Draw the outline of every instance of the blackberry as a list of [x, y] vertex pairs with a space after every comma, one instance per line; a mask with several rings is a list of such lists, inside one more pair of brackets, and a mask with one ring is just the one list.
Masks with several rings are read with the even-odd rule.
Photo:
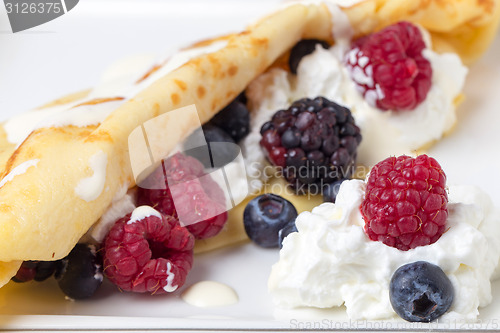
[[284, 176], [299, 193], [305, 193], [304, 185], [317, 184], [320, 189], [325, 185], [346, 178], [350, 178], [354, 170], [357, 153], [357, 148], [362, 139], [359, 128], [355, 123], [350, 110], [335, 103], [323, 97], [317, 97], [313, 99], [306, 98], [295, 101], [287, 110], [279, 110], [273, 115], [272, 119], [264, 124], [261, 129], [262, 138], [260, 143], [269, 161], [274, 165], [280, 168]]

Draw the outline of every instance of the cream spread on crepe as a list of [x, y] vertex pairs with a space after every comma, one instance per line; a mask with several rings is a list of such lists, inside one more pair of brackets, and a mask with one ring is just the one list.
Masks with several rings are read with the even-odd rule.
[[75, 188], [75, 194], [82, 199], [88, 202], [97, 199], [102, 192], [106, 179], [107, 154], [102, 151], [100, 151], [93, 155], [89, 159], [89, 165], [93, 172], [91, 176], [81, 179]]
[[308, 212], [301, 213], [296, 220], [297, 232], [291, 234], [285, 238], [278, 263], [273, 266], [269, 281], [269, 290], [275, 304], [283, 308], [306, 307], [329, 308], [344, 305], [351, 319], [378, 319], [395, 317], [389, 298], [389, 282], [394, 271], [403, 264], [423, 260], [440, 266], [450, 279], [455, 289], [455, 298], [450, 310], [442, 319], [460, 319], [475, 320], [478, 315], [478, 307], [484, 307], [492, 301], [491, 285], [490, 281], [500, 256], [500, 210], [494, 207], [488, 195], [473, 186], [449, 186], [449, 216], [447, 222], [449, 228], [436, 243], [406, 251], [402, 251], [379, 242], [369, 240], [363, 229], [364, 223], [359, 208], [365, 191], [365, 181], [351, 180], [342, 184], [335, 204], [325, 203]]
[[0, 187], [4, 186], [7, 182], [11, 181], [14, 177], [25, 173], [28, 169], [29, 168], [33, 166], [36, 166], [39, 161], [39, 159], [32, 159], [34, 160], [29, 160], [20, 164], [9, 172], [0, 182]]
[[[227, 46], [227, 41], [219, 40], [208, 45], [186, 49], [167, 58], [162, 61], [151, 62], [152, 56], [134, 57], [132, 61], [121, 61], [120, 65], [126, 65], [130, 67], [112, 66], [111, 70], [105, 73], [101, 81], [85, 98], [61, 105], [28, 111], [9, 119], [4, 125], [8, 141], [20, 145], [32, 131], [38, 128], [57, 127], [71, 125], [82, 127], [101, 123], [108, 115], [128, 99], [133, 97], [157, 80], [196, 57], [217, 51]], [[124, 100], [77, 106], [98, 98], [115, 98], [120, 96]], [[158, 65], [156, 70], [152, 71], [145, 77], [146, 73]], [[117, 75], [118, 71], [123, 71], [124, 75]]]

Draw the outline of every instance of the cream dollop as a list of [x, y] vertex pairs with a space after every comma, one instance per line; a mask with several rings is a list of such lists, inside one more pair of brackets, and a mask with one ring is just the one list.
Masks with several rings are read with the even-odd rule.
[[364, 194], [365, 182], [357, 180], [343, 182], [335, 204], [326, 203], [299, 215], [296, 221], [298, 232], [290, 234], [284, 241], [279, 260], [273, 267], [269, 280], [269, 290], [276, 305], [283, 308], [307, 307], [328, 308], [345, 305], [348, 316], [352, 319], [379, 319], [395, 317], [389, 298], [389, 282], [394, 271], [403, 264], [423, 260], [440, 266], [450, 279], [455, 289], [455, 299], [450, 310], [443, 318], [477, 319], [478, 308], [488, 305], [492, 299], [490, 280], [500, 257], [500, 213], [485, 193], [473, 186], [449, 186], [449, 206], [448, 229], [436, 243], [406, 251], [402, 251], [368, 239], [363, 230], [363, 221], [359, 208]]

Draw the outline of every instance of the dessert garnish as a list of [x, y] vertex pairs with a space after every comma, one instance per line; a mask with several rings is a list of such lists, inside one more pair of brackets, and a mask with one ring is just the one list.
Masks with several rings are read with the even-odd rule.
[[87, 298], [93, 295], [101, 285], [103, 280], [103, 275], [102, 258], [99, 254], [96, 246], [92, 244], [78, 243], [67, 256], [59, 260], [53, 261], [24, 261], [14, 277], [11, 280], [15, 282], [28, 282], [33, 280], [37, 282], [42, 282], [53, 276], [57, 280], [59, 288], [69, 298], [74, 300]]
[[415, 322], [430, 322], [435, 320], [448, 311], [453, 302], [455, 292], [451, 281], [439, 266], [423, 261], [419, 261], [406, 264], [398, 268], [391, 278], [389, 291], [391, 304], [394, 310], [399, 316], [408, 321]]
[[186, 228], [180, 225], [179, 220], [172, 216], [164, 215], [148, 206], [142, 206], [135, 209], [132, 213], [117, 221], [106, 236], [104, 243], [104, 273], [108, 279], [124, 291], [143, 292], [158, 294], [174, 291], [184, 284], [186, 277], [192, 266], [193, 258], [194, 237]]
[[[292, 203], [278, 195], [274, 194], [263, 194], [251, 200], [245, 208], [243, 216], [243, 221], [246, 233], [251, 240], [260, 246], [269, 248], [281, 246], [282, 239], [294, 228], [297, 215], [297, 211]], [[286, 227], [285, 234], [280, 234]]]
[[430, 62], [423, 56], [422, 52], [426, 46], [421, 33], [418, 27], [408, 22], [399, 22], [373, 34], [361, 38], [353, 42], [352, 48], [345, 57], [346, 64], [350, 72], [351, 77], [366, 100], [370, 105], [375, 106], [382, 110], [412, 110], [425, 99], [431, 87], [432, 71]]
[[341, 179], [350, 177], [353, 172], [356, 158], [356, 151], [362, 137], [349, 110], [323, 97], [317, 97], [313, 99], [306, 98], [295, 101], [287, 110], [280, 110], [275, 113], [270, 121], [264, 123], [261, 129], [262, 138], [260, 142], [270, 162], [274, 165], [282, 169], [284, 176], [298, 192], [302, 192], [313, 184], [320, 188], [326, 184]]
[[103, 280], [103, 274], [102, 259], [95, 246], [90, 244], [78, 243], [73, 249], [68, 256], [61, 260], [58, 269], [55, 274], [59, 287], [66, 295], [72, 299], [84, 299], [92, 296], [101, 285]]
[[222, 129], [233, 138], [234, 142], [238, 142], [248, 134], [250, 130], [250, 116], [249, 111], [245, 104], [246, 102], [244, 93], [242, 93], [234, 100], [214, 116], [210, 121], [210, 123]]
[[[202, 164], [195, 158], [178, 153], [163, 161], [140, 185], [138, 189], [138, 204], [151, 206], [163, 214], [176, 217], [181, 216], [183, 225], [191, 232], [196, 239], [210, 238], [220, 232], [227, 220], [227, 213], [225, 209], [225, 195], [219, 186], [210, 176], [206, 175]], [[174, 206], [173, 194], [178, 204]], [[172, 189], [175, 193], [171, 193]]]
[[446, 176], [438, 162], [433, 158], [426, 155], [420, 155], [414, 158], [405, 155], [398, 157], [390, 157], [380, 162], [374, 166], [368, 177], [365, 196], [360, 208], [365, 222], [365, 231], [371, 240], [382, 242], [387, 245], [405, 251], [420, 246], [431, 244], [437, 241], [445, 231], [448, 214], [447, 206], [448, 200], [446, 189]]

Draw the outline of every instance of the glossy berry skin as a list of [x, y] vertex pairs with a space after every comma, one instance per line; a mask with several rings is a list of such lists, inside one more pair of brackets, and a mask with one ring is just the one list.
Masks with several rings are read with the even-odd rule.
[[[185, 154], [193, 157], [202, 163], [205, 168], [220, 168], [233, 161], [237, 156], [239, 152], [239, 149], [232, 137], [221, 128], [211, 123], [207, 123], [200, 129], [194, 132], [191, 136], [187, 138], [184, 147], [186, 147]], [[202, 134], [207, 145], [197, 146], [197, 143]]]
[[274, 248], [279, 246], [279, 231], [291, 224], [295, 225], [295, 220], [297, 216], [297, 212], [292, 203], [278, 195], [272, 194], [263, 194], [251, 200], [244, 209], [243, 220], [246, 233], [250, 239], [261, 247]]
[[268, 160], [279, 169], [298, 194], [305, 194], [312, 188], [317, 192], [326, 184], [345, 178], [350, 178], [354, 170], [357, 153], [357, 148], [362, 139], [360, 129], [356, 125], [350, 110], [323, 97], [317, 97], [313, 99], [306, 98], [295, 101], [287, 110], [278, 110], [268, 122], [264, 123], [261, 129], [262, 136], [260, 144]]
[[452, 283], [443, 271], [437, 266], [424, 261], [419, 261], [404, 265], [397, 269], [393, 275], [390, 282], [390, 298], [391, 304], [395, 312], [402, 318], [411, 322], [430, 322], [437, 319], [449, 310], [453, 302], [454, 296], [454, 289]]
[[297, 74], [297, 69], [299, 64], [303, 57], [314, 52], [318, 44], [325, 49], [329, 49], [329, 45], [326, 41], [315, 39], [305, 39], [300, 41], [291, 49], [289, 59], [289, 65], [291, 73]]
[[424, 101], [432, 85], [432, 70], [430, 62], [423, 56], [422, 52], [426, 46], [419, 28], [408, 22], [399, 22], [373, 34], [361, 38], [353, 42], [352, 48], [347, 54], [345, 58], [346, 65], [354, 82], [369, 104], [383, 110], [392, 110], [397, 111], [414, 109]]
[[[210, 177], [206, 175], [202, 164], [195, 158], [178, 153], [161, 162], [161, 163], [139, 186], [137, 193], [137, 199], [138, 205], [145, 205], [155, 207], [160, 213], [177, 218], [180, 215], [183, 219], [183, 223], [196, 239], [202, 239], [214, 236], [221, 231], [227, 220], [227, 213], [225, 207], [226, 196], [219, 185]], [[173, 197], [175, 197], [179, 207], [174, 206]]]
[[337, 195], [340, 189], [341, 184], [347, 179], [342, 179], [331, 183], [330, 183], [324, 186], [322, 194], [323, 194], [323, 201], [326, 202], [330, 202], [335, 203]]
[[[248, 134], [250, 130], [250, 114], [248, 109], [245, 104], [241, 102], [239, 98], [236, 99], [223, 109], [216, 114], [211, 120], [210, 123], [222, 129], [230, 136], [231, 136], [234, 142], [238, 142]], [[244, 95], [240, 98], [243, 99]]]
[[448, 214], [447, 206], [448, 200], [446, 189], [446, 176], [438, 162], [425, 154], [414, 158], [405, 155], [398, 157], [390, 157], [374, 166], [370, 172], [366, 187], [365, 196], [360, 207], [365, 223], [365, 232], [371, 240], [383, 242], [385, 244], [405, 251], [420, 246], [431, 244], [437, 241], [445, 231]]
[[178, 220], [171, 216], [160, 215], [162, 216], [150, 215], [136, 221], [131, 219], [131, 213], [116, 222], [107, 235], [104, 241], [104, 272], [108, 279], [122, 290], [141, 293], [160, 294], [175, 291], [184, 284], [186, 277], [192, 266], [193, 258], [194, 237], [188, 230], [180, 225]]
[[96, 252], [95, 246], [86, 244], [77, 244], [73, 249], [68, 256], [61, 260], [61, 269], [56, 275], [60, 289], [69, 297], [73, 299], [83, 299], [91, 297], [101, 285], [103, 280], [102, 269], [102, 263]]

